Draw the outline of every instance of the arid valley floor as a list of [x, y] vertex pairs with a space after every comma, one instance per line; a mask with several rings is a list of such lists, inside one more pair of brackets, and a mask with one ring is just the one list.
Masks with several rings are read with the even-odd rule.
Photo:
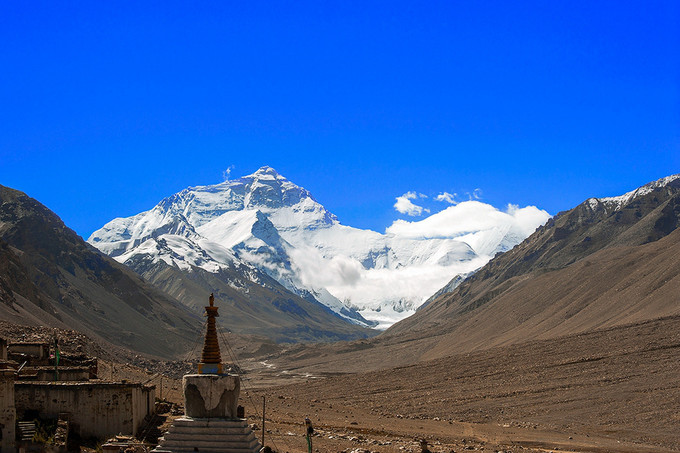
[[[381, 452], [420, 451], [418, 439], [427, 439], [432, 452], [484, 451], [647, 452], [680, 451], [680, 316], [663, 319], [550, 340], [536, 341], [464, 354], [410, 366], [360, 373], [342, 373], [350, 361], [361, 361], [361, 353], [344, 358], [346, 362], [328, 360], [334, 347], [329, 345], [309, 346], [302, 352], [298, 346], [295, 354], [280, 353], [241, 360], [245, 371], [240, 403], [261, 437], [262, 396], [266, 398], [266, 444], [281, 452], [305, 452], [303, 420], [308, 415], [315, 426], [314, 449], [320, 452]], [[147, 379], [149, 375], [137, 368], [116, 365], [112, 374], [105, 361], [100, 367], [102, 377]], [[180, 380], [163, 378], [164, 398], [181, 403]]]

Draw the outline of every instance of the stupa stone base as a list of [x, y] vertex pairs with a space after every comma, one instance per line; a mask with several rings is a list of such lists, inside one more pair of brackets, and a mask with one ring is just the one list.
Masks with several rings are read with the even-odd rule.
[[240, 381], [239, 376], [210, 374], [193, 374], [183, 376], [183, 387], [185, 403], [185, 413], [188, 417], [197, 418], [224, 418], [229, 419], [237, 417], [237, 408], [240, 389]]
[[159, 445], [152, 451], [158, 453], [191, 453], [195, 452], [228, 453], [258, 453], [262, 447], [247, 423], [246, 419], [223, 419], [183, 417], [175, 420], [167, 433], [159, 439]]

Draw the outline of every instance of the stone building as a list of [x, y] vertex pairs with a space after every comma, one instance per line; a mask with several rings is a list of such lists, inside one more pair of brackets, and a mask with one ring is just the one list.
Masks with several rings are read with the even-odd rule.
[[15, 431], [16, 419], [14, 381], [15, 375], [15, 369], [0, 369], [0, 453], [9, 453], [15, 451]]
[[[28, 342], [10, 343], [0, 338], [0, 453], [15, 452], [15, 428], [17, 420], [31, 420], [38, 418], [55, 420], [64, 417], [70, 422], [69, 431], [84, 437], [107, 438], [118, 433], [133, 435], [141, 428], [147, 417], [153, 415], [155, 408], [155, 387], [132, 383], [113, 383], [89, 380], [96, 377], [97, 360], [82, 355], [62, 356], [65, 366], [60, 366], [55, 374], [54, 359], [50, 359], [50, 344], [42, 342]], [[17, 369], [21, 366], [21, 372], [17, 377]]]
[[15, 399], [14, 386], [16, 371], [11, 367], [7, 361], [8, 355], [6, 339], [0, 337], [0, 453], [15, 452], [15, 434], [16, 420]]
[[104, 438], [120, 433], [133, 435], [142, 427], [145, 417], [154, 413], [155, 395], [155, 387], [140, 384], [96, 382], [67, 382], [63, 381], [53, 382], [34, 382], [22, 381], [15, 384], [15, 403], [17, 416], [21, 419], [28, 413], [43, 418], [57, 419], [62, 414], [68, 414], [71, 432], [77, 433], [82, 437], [91, 437]]

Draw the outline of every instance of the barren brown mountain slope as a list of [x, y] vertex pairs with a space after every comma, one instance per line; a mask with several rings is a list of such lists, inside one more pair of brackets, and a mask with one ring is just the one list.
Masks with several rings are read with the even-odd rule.
[[0, 186], [0, 298], [0, 319], [21, 324], [45, 325], [77, 330], [120, 346], [163, 357], [171, 357], [184, 352], [193, 340], [202, 323], [199, 317], [192, 313], [176, 300], [151, 286], [127, 268], [97, 251], [64, 224], [59, 217], [37, 201], [18, 191]]
[[680, 314], [680, 229], [660, 240], [640, 246], [611, 247], [595, 253], [563, 269], [511, 280], [508, 289], [495, 297], [492, 304], [483, 305], [474, 310], [466, 310], [464, 305], [451, 298], [444, 303], [433, 305], [427, 319], [447, 320], [451, 310], [459, 309], [460, 313], [451, 324], [441, 328], [436, 322], [433, 326], [419, 325], [421, 329], [448, 330], [423, 358], [443, 357], [458, 349], [466, 351], [517, 342], [519, 340], [552, 338], [564, 335]]

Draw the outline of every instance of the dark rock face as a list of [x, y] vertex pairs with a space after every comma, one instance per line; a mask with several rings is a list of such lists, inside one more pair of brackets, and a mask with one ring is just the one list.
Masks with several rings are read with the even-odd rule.
[[492, 278], [499, 282], [534, 271], [548, 271], [563, 268], [600, 250], [614, 246], [635, 246], [659, 240], [676, 229], [680, 220], [680, 178], [667, 185], [635, 198], [617, 209], [612, 202], [590, 199], [569, 211], [560, 213], [540, 228], [530, 237], [512, 250], [494, 259], [461, 287], [471, 285], [472, 281]]
[[678, 228], [680, 219], [680, 197], [675, 197], [670, 200], [662, 210], [660, 215], [654, 224], [653, 230], [648, 237], [648, 243], [659, 239], [669, 234], [673, 231]]

